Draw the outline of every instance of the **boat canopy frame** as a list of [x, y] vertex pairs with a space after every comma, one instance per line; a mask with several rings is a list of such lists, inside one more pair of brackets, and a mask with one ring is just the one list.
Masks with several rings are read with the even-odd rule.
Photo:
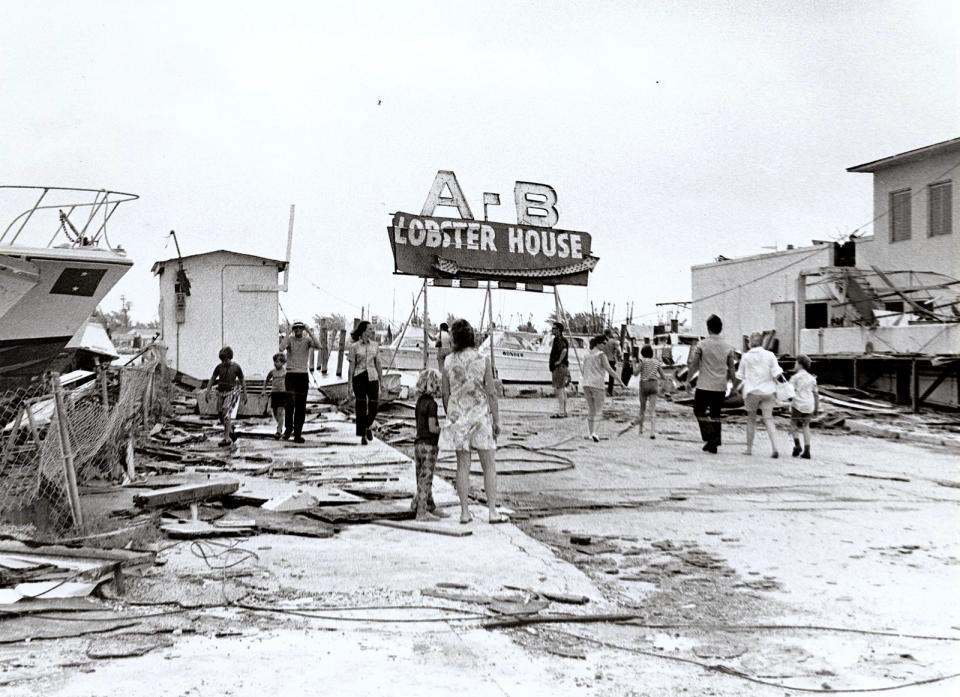
[[[64, 239], [75, 247], [98, 246], [102, 238], [108, 250], [115, 251], [107, 235], [107, 225], [120, 204], [139, 199], [139, 195], [102, 189], [9, 185], [0, 185], [0, 195], [13, 191], [38, 193], [36, 200], [32, 205], [12, 219], [0, 235], [0, 244], [14, 246], [34, 216], [39, 211], [58, 210], [56, 228], [45, 246], [50, 249], [58, 239]], [[62, 196], [62, 200], [46, 203], [55, 196]], [[76, 214], [80, 228], [70, 217]]]

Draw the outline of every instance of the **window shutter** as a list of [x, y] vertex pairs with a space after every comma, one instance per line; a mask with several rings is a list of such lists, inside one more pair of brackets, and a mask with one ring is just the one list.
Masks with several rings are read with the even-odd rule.
[[910, 190], [890, 193], [890, 241], [894, 242], [911, 239], [911, 197]]
[[952, 181], [948, 181], [929, 186], [929, 236], [949, 235], [952, 231]]

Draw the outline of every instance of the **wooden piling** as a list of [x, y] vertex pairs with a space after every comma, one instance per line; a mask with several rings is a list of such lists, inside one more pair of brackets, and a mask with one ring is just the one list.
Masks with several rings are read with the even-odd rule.
[[67, 414], [64, 404], [63, 392], [59, 373], [51, 373], [51, 384], [54, 393], [56, 409], [56, 416], [66, 485], [71, 512], [75, 527], [83, 534], [83, 522], [72, 445], [70, 440], [67, 419]]

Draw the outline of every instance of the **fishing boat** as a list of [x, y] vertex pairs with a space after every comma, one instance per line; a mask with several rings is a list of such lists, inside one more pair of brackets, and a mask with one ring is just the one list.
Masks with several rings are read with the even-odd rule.
[[654, 357], [660, 360], [665, 367], [687, 365], [690, 350], [698, 343], [700, 338], [695, 335], [676, 332], [654, 334], [651, 346], [654, 352]]
[[[390, 344], [381, 346], [379, 350], [381, 365], [387, 370], [424, 370], [423, 348], [424, 340], [422, 328], [411, 327], [404, 333], [399, 334]], [[428, 341], [428, 347], [427, 367], [437, 368], [437, 350], [435, 346], [435, 339], [431, 337]]]
[[[496, 331], [486, 338], [479, 348], [481, 355], [491, 356], [491, 342], [493, 347], [493, 360], [497, 379], [504, 383], [547, 384], [551, 383], [551, 374], [549, 368], [549, 358], [553, 340], [552, 334], [542, 338], [536, 335], [518, 332]], [[570, 345], [568, 356], [572, 383], [579, 383], [581, 374], [580, 365], [588, 350], [588, 341], [584, 336], [566, 336]]]
[[[346, 378], [328, 377], [317, 380], [317, 389], [328, 401], [335, 404], [349, 406], [352, 401], [348, 384]], [[387, 403], [392, 402], [400, 398], [402, 389], [400, 373], [389, 372], [382, 375], [383, 384], [381, 388], [380, 403]]]
[[46, 370], [92, 314], [97, 306], [133, 264], [120, 245], [112, 245], [107, 236], [107, 225], [119, 205], [139, 198], [132, 194], [102, 190], [50, 187], [0, 186], [0, 210], [9, 223], [0, 230], [0, 391], [23, 387]]

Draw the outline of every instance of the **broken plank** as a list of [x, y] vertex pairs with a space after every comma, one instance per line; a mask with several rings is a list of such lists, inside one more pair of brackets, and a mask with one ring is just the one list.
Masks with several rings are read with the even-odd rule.
[[560, 603], [581, 605], [589, 603], [590, 599], [588, 597], [580, 595], [573, 595], [549, 591], [536, 591], [539, 596], [548, 600]]
[[381, 520], [372, 522], [373, 525], [434, 534], [452, 537], [465, 537], [473, 534], [471, 530], [467, 529], [457, 529], [440, 527], [434, 523], [421, 523], [409, 521], [401, 521]]
[[0, 553], [22, 556], [33, 555], [41, 557], [59, 557], [100, 561], [120, 562], [126, 565], [152, 562], [155, 556], [154, 552], [142, 552], [120, 549], [106, 549], [87, 547], [74, 547], [52, 544], [26, 544], [22, 542], [10, 541], [0, 541]]
[[135, 495], [134, 502], [140, 508], [156, 508], [173, 504], [185, 504], [194, 503], [231, 494], [239, 488], [239, 482], [231, 480], [182, 485], [178, 486]]
[[29, 615], [33, 614], [99, 612], [110, 609], [88, 598], [47, 598], [43, 597], [35, 600], [22, 600], [16, 603], [0, 605], [0, 617], [12, 617]]
[[334, 527], [326, 523], [313, 519], [303, 517], [292, 513], [276, 512], [250, 506], [245, 506], [232, 511], [221, 522], [229, 522], [232, 518], [239, 519], [252, 519], [257, 530], [267, 533], [282, 534], [319, 538], [328, 538], [334, 536], [336, 531]]
[[309, 511], [305, 511], [304, 514], [330, 523], [369, 523], [380, 520], [408, 520], [415, 517], [415, 513], [411, 511], [408, 501], [400, 501], [387, 500], [383, 501], [372, 501], [348, 505], [319, 507]]

